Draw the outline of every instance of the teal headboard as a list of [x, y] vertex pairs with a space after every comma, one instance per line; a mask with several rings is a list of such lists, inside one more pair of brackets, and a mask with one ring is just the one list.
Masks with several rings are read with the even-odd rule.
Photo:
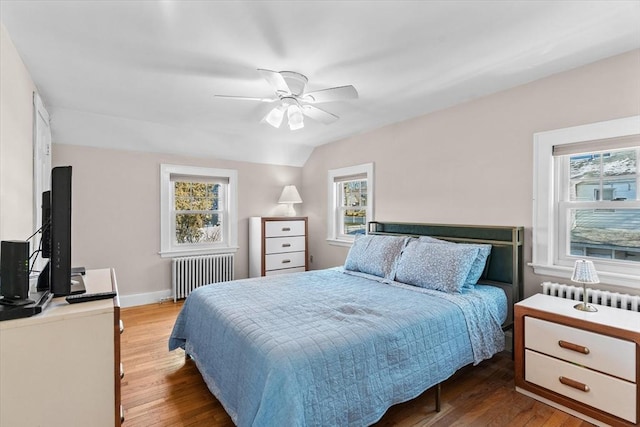
[[521, 300], [523, 293], [523, 254], [524, 226], [491, 226], [453, 225], [418, 223], [377, 222], [368, 223], [368, 234], [423, 236], [429, 236], [454, 242], [491, 244], [492, 248], [487, 267], [479, 283], [485, 283], [502, 288], [507, 296], [510, 308], [508, 317], [504, 324], [505, 328], [513, 326], [513, 304]]

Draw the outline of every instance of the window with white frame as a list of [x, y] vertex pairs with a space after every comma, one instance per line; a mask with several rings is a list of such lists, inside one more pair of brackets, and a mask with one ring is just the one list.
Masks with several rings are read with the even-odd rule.
[[237, 171], [233, 170], [162, 164], [161, 171], [161, 256], [177, 256], [235, 252], [237, 248], [237, 204], [236, 199]]
[[348, 245], [352, 243], [357, 234], [366, 234], [367, 223], [373, 220], [373, 163], [369, 163], [340, 169], [329, 170], [328, 177], [328, 241], [335, 244], [343, 244]]
[[602, 282], [635, 288], [640, 288], [640, 194], [638, 190], [640, 183], [640, 115], [630, 118], [615, 120], [536, 134], [534, 138], [535, 147], [534, 182], [533, 266], [536, 273], [566, 277], [570, 277], [573, 265], [577, 259], [591, 259], [595, 264]]

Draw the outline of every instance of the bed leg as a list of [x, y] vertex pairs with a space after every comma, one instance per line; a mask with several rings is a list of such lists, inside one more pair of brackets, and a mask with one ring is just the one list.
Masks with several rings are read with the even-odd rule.
[[441, 410], [441, 383], [438, 383], [436, 387], [436, 393], [435, 400], [436, 400], [435, 404], [436, 408], [436, 412], [440, 412]]

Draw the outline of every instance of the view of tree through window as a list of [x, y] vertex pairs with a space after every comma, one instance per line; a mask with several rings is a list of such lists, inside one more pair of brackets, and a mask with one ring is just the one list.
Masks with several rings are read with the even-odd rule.
[[345, 181], [341, 183], [341, 194], [343, 234], [347, 235], [362, 234], [366, 233], [367, 188], [367, 180], [354, 180], [350, 181]]
[[222, 229], [223, 217], [222, 213], [223, 193], [222, 185], [217, 183], [206, 183], [175, 181], [174, 186], [174, 202], [176, 243], [181, 244], [206, 243], [222, 242]]
[[578, 206], [569, 208], [570, 232], [570, 255], [613, 259], [627, 261], [640, 262], [640, 211], [635, 203], [632, 207], [628, 202], [638, 200], [637, 188], [639, 177], [637, 164], [639, 149], [628, 149], [618, 151], [572, 155], [569, 160], [569, 200]]

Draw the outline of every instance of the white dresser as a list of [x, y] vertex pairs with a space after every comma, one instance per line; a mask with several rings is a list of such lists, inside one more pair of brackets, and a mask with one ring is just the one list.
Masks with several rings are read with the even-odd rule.
[[[120, 334], [122, 330], [119, 314], [118, 296], [110, 299], [72, 304], [68, 304], [63, 297], [53, 299], [42, 313], [31, 317], [0, 322], [0, 426], [24, 427], [43, 426], [51, 427], [120, 426], [122, 411], [120, 405], [120, 381], [123, 374], [120, 362]], [[93, 293], [117, 290], [115, 275], [113, 269], [87, 270], [83, 280], [88, 293]]]
[[308, 269], [307, 217], [250, 217], [249, 222], [249, 277], [255, 277], [303, 271]]
[[573, 308], [576, 301], [541, 294], [537, 294], [515, 305], [515, 376], [516, 390], [599, 425], [639, 426], [640, 399], [638, 388], [640, 377], [640, 313], [610, 307], [595, 305], [599, 311], [593, 313], [580, 311]]

